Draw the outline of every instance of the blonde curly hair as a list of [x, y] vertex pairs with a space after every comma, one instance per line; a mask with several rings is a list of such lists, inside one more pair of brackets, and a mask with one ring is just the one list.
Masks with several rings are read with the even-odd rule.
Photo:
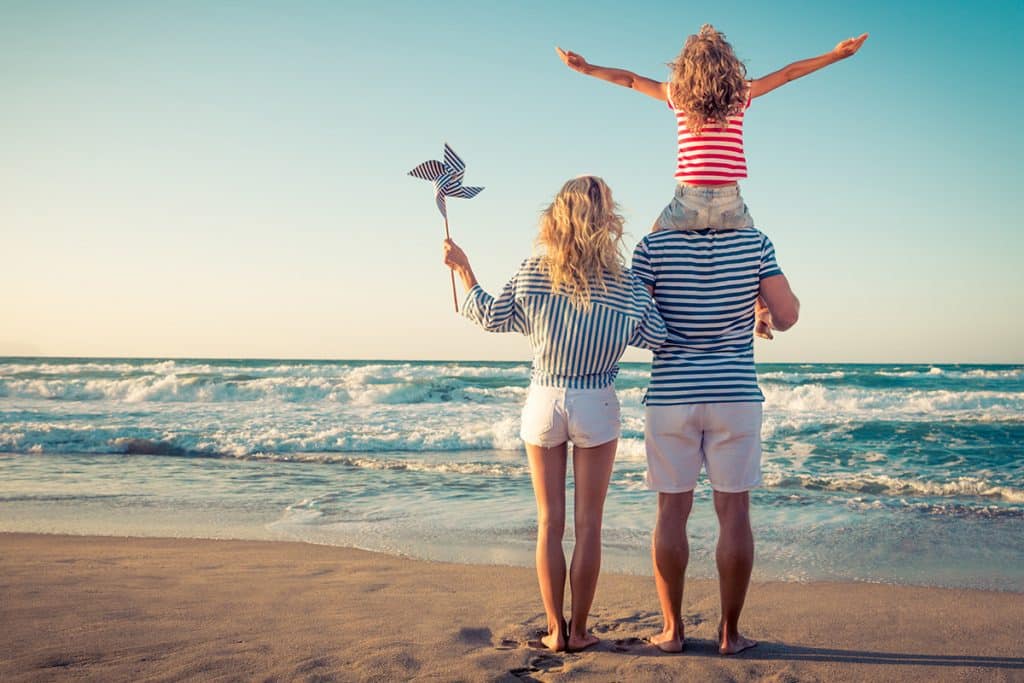
[[625, 266], [620, 249], [624, 220], [618, 212], [609, 187], [601, 178], [594, 176], [581, 176], [566, 182], [551, 204], [540, 216], [537, 244], [541, 249], [541, 264], [551, 281], [552, 292], [566, 294], [576, 306], [589, 310], [592, 290], [596, 286], [606, 292], [605, 276], [620, 280]]
[[694, 134], [699, 135], [703, 127], [712, 121], [724, 128], [728, 125], [728, 116], [738, 114], [745, 105], [748, 87], [745, 66], [736, 56], [731, 45], [725, 39], [725, 34], [718, 32], [711, 24], [704, 24], [698, 33], [688, 37], [682, 50], [676, 60], [668, 64], [672, 71], [668, 89], [672, 105], [687, 115], [687, 126]]

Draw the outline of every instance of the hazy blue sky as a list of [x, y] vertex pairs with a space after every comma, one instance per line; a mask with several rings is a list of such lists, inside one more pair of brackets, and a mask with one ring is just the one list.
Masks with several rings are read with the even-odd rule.
[[706, 3], [536, 2], [0, 2], [0, 354], [373, 358], [527, 358], [525, 339], [485, 334], [452, 313], [447, 271], [440, 264], [441, 223], [429, 184], [404, 175], [415, 163], [438, 157], [445, 139], [468, 161], [466, 183], [488, 188], [476, 199], [449, 201], [453, 235], [466, 249], [485, 288], [498, 289], [532, 247], [538, 213], [567, 178], [589, 172], [604, 176], [624, 209], [630, 250], [673, 194], [674, 121], [664, 104], [568, 71], [553, 52], [557, 43], [592, 60], [662, 79], [686, 36], [708, 21], [723, 29], [755, 78], [867, 30], [871, 37], [857, 56], [756, 100], [747, 117], [746, 142], [750, 173], [743, 190], [756, 222], [775, 242], [779, 259], [804, 305], [800, 325], [757, 349], [761, 361], [1024, 361], [1024, 231], [1020, 203], [1024, 144], [1018, 121], [1024, 99], [1017, 50], [1024, 25], [1024, 3], [1016, 2]]

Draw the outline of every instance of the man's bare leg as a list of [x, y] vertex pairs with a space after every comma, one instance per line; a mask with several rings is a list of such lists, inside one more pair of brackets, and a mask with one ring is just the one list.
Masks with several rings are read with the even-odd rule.
[[688, 563], [689, 552], [686, 525], [692, 507], [693, 495], [693, 491], [675, 494], [659, 493], [657, 520], [653, 536], [652, 553], [656, 586], [663, 617], [663, 632], [651, 638], [651, 642], [664, 652], [681, 652], [684, 646], [684, 638], [682, 616], [682, 601], [686, 568]]
[[572, 595], [571, 618], [567, 649], [573, 651], [584, 650], [600, 641], [597, 637], [587, 631], [587, 621], [596, 590], [601, 564], [601, 536], [603, 508], [613, 466], [618, 439], [593, 447], [587, 448], [573, 447], [573, 462], [575, 489], [575, 543], [570, 570], [570, 582]]
[[727, 493], [714, 491], [714, 503], [719, 522], [720, 533], [716, 551], [716, 560], [719, 576], [722, 617], [719, 627], [719, 639], [720, 653], [726, 655], [735, 654], [756, 645], [755, 641], [746, 638], [739, 633], [738, 623], [749, 585], [754, 556], [754, 545], [749, 516], [749, 492]]
[[565, 520], [566, 443], [548, 448], [526, 443], [528, 458], [537, 507], [537, 526], [536, 567], [539, 585], [548, 623], [548, 635], [541, 638], [542, 645], [554, 651], [563, 651], [566, 646], [563, 617], [566, 568], [562, 542]]

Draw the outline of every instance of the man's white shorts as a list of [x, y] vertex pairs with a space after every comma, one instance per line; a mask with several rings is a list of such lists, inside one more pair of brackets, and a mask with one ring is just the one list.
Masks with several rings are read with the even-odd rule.
[[613, 386], [597, 389], [577, 389], [531, 385], [522, 413], [520, 437], [527, 443], [547, 447], [556, 446], [571, 440], [574, 445], [585, 448], [601, 445], [618, 438], [621, 431], [619, 402]]
[[716, 491], [728, 493], [742, 492], [761, 485], [761, 438], [762, 404], [758, 402], [737, 402], [733, 403], [705, 403], [646, 407], [645, 442], [648, 466], [646, 483], [650, 489], [665, 493], [679, 493], [691, 491], [695, 488], [702, 465], [706, 468], [712, 488]]

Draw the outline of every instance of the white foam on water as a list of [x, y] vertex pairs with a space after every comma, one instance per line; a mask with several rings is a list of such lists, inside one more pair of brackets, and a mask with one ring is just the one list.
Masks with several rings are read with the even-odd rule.
[[784, 472], [779, 468], [770, 468], [767, 462], [763, 476], [764, 486], [772, 488], [798, 488], [859, 493], [883, 494], [888, 496], [967, 497], [989, 498], [1014, 503], [1024, 503], [1024, 489], [998, 485], [977, 477], [959, 477], [946, 481], [934, 481], [869, 473], [835, 473], [824, 475]]

